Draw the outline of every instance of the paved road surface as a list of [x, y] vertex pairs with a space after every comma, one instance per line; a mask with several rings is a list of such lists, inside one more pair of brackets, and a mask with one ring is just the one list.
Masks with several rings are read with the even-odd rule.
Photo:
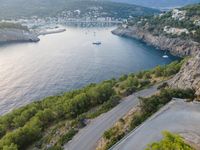
[[154, 115], [138, 128], [127, 136], [112, 148], [110, 149], [115, 150], [144, 150], [148, 144], [153, 142], [158, 141], [162, 138], [161, 132], [166, 130], [169, 131], [181, 134], [184, 137], [188, 138], [189, 141], [196, 142], [198, 142], [194, 144], [200, 144], [200, 124], [199, 126], [200, 120], [200, 103], [188, 103], [183, 100], [173, 100], [167, 105], [157, 113]]
[[81, 130], [72, 140], [73, 141], [68, 142], [64, 147], [65, 150], [94, 150], [96, 146], [97, 142], [101, 137], [104, 132], [108, 129], [112, 127], [115, 122], [116, 122], [132, 109], [135, 105], [136, 107], [138, 103], [138, 96], [149, 96], [153, 94], [157, 91], [157, 86], [155, 86], [148, 89], [144, 90], [143, 90], [132, 95], [126, 98], [118, 105], [115, 108], [108, 112], [102, 115], [91, 121], [91, 123]]

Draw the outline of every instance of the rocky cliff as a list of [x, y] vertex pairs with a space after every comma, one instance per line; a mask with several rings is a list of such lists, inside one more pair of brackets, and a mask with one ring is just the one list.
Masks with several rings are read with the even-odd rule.
[[196, 95], [200, 97], [200, 53], [197, 54], [197, 55], [193, 57], [187, 62], [183, 65], [179, 73], [177, 74], [176, 75], [170, 83], [171, 86], [174, 87], [182, 88], [186, 89], [187, 88], [191, 88], [195, 90], [196, 90]]
[[114, 34], [122, 36], [129, 37], [141, 40], [149, 44], [159, 48], [163, 50], [169, 50], [172, 54], [180, 56], [191, 56], [191, 58], [188, 62], [183, 65], [180, 71], [172, 80], [170, 84], [173, 87], [184, 88], [191, 88], [195, 90], [197, 95], [200, 96], [200, 44], [196, 42], [189, 40], [183, 40], [179, 38], [169, 38], [162, 35], [158, 35], [158, 36], [153, 35], [147, 31], [140, 29], [137, 27], [131, 26], [133, 27], [129, 27], [123, 28], [125, 27], [121, 27], [111, 32]]
[[113, 31], [111, 32], [114, 34], [127, 37], [138, 39], [143, 41], [146, 43], [156, 47], [162, 50], [167, 50], [171, 52], [171, 54], [178, 56], [183, 56], [194, 55], [199, 51], [200, 45], [200, 44], [191, 40], [185, 40], [178, 38], [169, 38], [163, 35], [154, 35], [149, 32], [149, 31], [142, 29], [144, 28], [139, 29], [141, 28], [134, 26], [129, 26], [127, 27], [120, 27]]
[[31, 31], [21, 29], [11, 28], [5, 28], [1, 29], [0, 27], [0, 43], [9, 42], [35, 42], [39, 41], [39, 39], [36, 34], [29, 32]]

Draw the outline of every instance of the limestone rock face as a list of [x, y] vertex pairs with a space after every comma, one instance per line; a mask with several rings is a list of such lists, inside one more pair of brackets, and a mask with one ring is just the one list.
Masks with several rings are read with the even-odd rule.
[[192, 89], [196, 90], [196, 95], [199, 96], [200, 96], [200, 53], [197, 54], [197, 55], [190, 59], [187, 63], [183, 65], [179, 73], [175, 75], [175, 76], [172, 80], [170, 84], [173, 87], [184, 88], [182, 89], [189, 88], [194, 88]]
[[125, 28], [124, 27], [120, 27], [113, 31], [112, 32], [112, 33], [117, 35], [122, 36], [138, 39], [143, 41], [148, 44], [158, 48], [162, 50], [166, 50], [170, 51], [170, 53], [177, 56], [181, 56], [196, 55], [200, 49], [200, 44], [196, 42], [189, 40], [185, 40], [178, 38], [169, 38], [163, 35], [154, 35], [147, 31], [147, 30], [134, 26], [129, 26]]

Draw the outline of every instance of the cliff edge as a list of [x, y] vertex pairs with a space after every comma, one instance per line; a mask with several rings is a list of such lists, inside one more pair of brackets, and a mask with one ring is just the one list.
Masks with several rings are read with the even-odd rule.
[[175, 76], [171, 82], [170, 83], [171, 86], [174, 87], [186, 89], [187, 88], [191, 88], [195, 90], [198, 97], [200, 96], [200, 53], [199, 53], [194, 57], [192, 58], [187, 62], [183, 65], [179, 73], [175, 75]]
[[200, 43], [190, 40], [184, 40], [180, 38], [170, 38], [166, 36], [162, 35], [154, 35], [147, 30], [140, 28], [136, 26], [131, 26], [123, 27], [121, 26], [116, 29], [112, 31], [113, 34], [126, 37], [132, 38], [136, 39], [141, 40], [146, 43], [153, 46], [158, 48], [162, 50], [168, 50], [171, 54], [182, 57], [185, 56], [192, 55], [192, 56], [197, 54], [200, 48]]

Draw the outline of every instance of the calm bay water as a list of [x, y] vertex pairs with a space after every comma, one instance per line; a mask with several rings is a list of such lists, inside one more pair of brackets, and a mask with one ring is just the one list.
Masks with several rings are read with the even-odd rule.
[[[47, 96], [58, 94], [63, 92], [82, 87], [93, 82], [97, 82], [114, 77], [118, 77], [125, 74], [155, 67], [155, 66], [160, 65], [167, 64], [178, 58], [171, 56], [167, 59], [161, 58], [164, 52], [153, 48], [135, 40], [119, 37], [111, 34], [111, 31], [116, 27], [95, 27], [91, 28], [75, 27], [70, 27], [66, 27], [66, 32], [48, 35], [40, 37], [41, 41], [37, 43], [23, 43], [0, 46], [0, 114], [6, 113], [14, 108], [20, 107], [33, 101], [41, 99]], [[95, 41], [101, 41], [103, 44], [98, 46], [91, 43]]]

